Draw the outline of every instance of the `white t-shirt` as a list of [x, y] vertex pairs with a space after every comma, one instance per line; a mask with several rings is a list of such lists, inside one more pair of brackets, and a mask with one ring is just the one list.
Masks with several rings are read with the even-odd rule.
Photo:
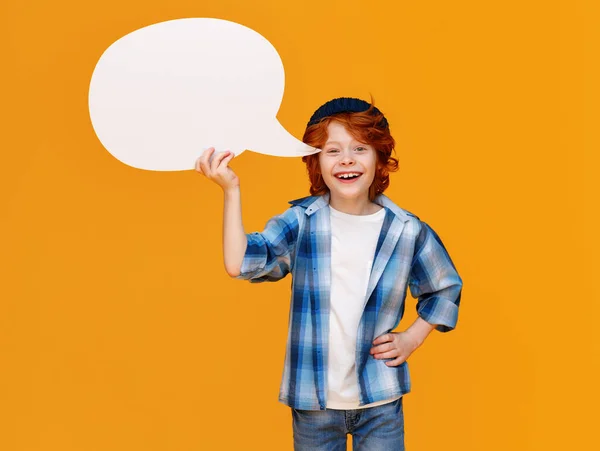
[[355, 361], [358, 326], [366, 303], [366, 293], [377, 242], [385, 216], [384, 208], [371, 215], [353, 215], [334, 210], [330, 205], [331, 234], [331, 288], [330, 297], [328, 371], [327, 408], [344, 410], [365, 408], [388, 403], [402, 396], [398, 396], [359, 407], [358, 384]]

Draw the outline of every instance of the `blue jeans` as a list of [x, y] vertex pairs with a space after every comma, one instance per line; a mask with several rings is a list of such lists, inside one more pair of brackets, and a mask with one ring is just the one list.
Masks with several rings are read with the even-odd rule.
[[291, 409], [293, 421], [294, 451], [347, 451], [347, 434], [351, 434], [353, 438], [353, 451], [405, 451], [404, 440], [403, 396], [395, 401], [374, 407], [352, 410], [336, 410], [328, 409], [319, 411]]

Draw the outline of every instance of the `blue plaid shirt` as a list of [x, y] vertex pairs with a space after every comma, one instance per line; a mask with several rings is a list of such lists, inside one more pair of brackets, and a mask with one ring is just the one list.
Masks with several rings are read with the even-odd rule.
[[[293, 408], [307, 410], [326, 410], [329, 323], [331, 236], [329, 194], [292, 200], [287, 211], [270, 219], [262, 232], [247, 234], [248, 244], [238, 278], [255, 283], [279, 280], [292, 273], [292, 291], [285, 362], [278, 401]], [[385, 365], [386, 359], [375, 359], [369, 352], [375, 338], [396, 329], [404, 313], [407, 286], [417, 301], [417, 314], [442, 332], [451, 331], [456, 325], [462, 287], [462, 281], [441, 240], [431, 227], [413, 214], [399, 207], [383, 194], [373, 201], [387, 209], [378, 241], [365, 299], [366, 303], [359, 325], [356, 347], [356, 372], [359, 385], [359, 406], [409, 393], [411, 385], [407, 361], [395, 367]]]

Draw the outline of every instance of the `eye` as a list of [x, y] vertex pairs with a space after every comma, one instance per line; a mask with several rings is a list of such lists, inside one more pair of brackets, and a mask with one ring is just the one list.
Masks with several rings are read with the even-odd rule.
[[363, 152], [367, 150], [367, 148], [363, 147], [358, 147], [357, 146], [356, 151], [361, 152]]
[[326, 151], [329, 155], [331, 153], [335, 153], [339, 152], [337, 148], [336, 150], [335, 148], [333, 149], [329, 149]]

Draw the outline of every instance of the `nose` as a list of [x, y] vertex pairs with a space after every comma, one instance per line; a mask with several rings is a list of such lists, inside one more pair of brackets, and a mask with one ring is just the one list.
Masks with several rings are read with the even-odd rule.
[[345, 166], [348, 166], [354, 164], [353, 152], [343, 152], [340, 163], [341, 164]]

